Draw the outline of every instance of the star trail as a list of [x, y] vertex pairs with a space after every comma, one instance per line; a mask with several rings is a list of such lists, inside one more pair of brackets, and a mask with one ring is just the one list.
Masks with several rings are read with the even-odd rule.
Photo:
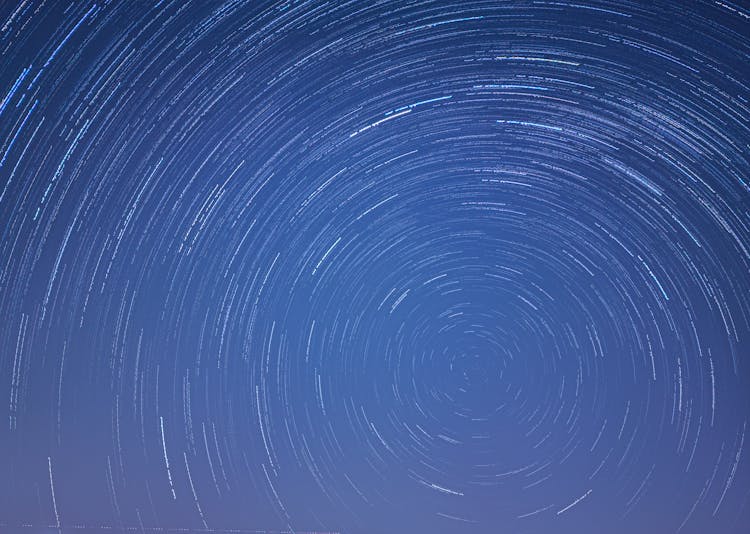
[[750, 521], [750, 5], [734, 1], [538, 0], [394, 1], [102, 1], [10, 0], [0, 3], [0, 532], [415, 533], [744, 533]]

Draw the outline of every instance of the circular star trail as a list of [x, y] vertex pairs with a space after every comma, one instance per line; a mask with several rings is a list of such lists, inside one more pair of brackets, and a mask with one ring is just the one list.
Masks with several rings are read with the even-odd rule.
[[739, 2], [593, 1], [252, 2], [248, 1], [75, 2], [28, 0], [3, 2], [0, 12], [0, 530], [10, 532], [115, 532], [570, 533], [740, 533], [750, 519], [750, 10]]

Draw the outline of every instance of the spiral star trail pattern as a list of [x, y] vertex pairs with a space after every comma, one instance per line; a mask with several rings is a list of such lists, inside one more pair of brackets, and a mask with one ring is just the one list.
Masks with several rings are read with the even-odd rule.
[[3, 1], [0, 11], [0, 524], [2, 532], [291, 532], [740, 533], [750, 522], [750, 8], [734, 2], [526, 1], [81, 2]]

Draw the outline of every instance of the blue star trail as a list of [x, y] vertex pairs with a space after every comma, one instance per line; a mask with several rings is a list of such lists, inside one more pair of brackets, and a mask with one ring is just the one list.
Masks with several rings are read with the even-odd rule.
[[0, 4], [0, 533], [172, 532], [693, 534], [746, 532], [750, 511], [750, 7], [746, 2], [649, 0], [503, 1], [109, 1], [8, 0]]

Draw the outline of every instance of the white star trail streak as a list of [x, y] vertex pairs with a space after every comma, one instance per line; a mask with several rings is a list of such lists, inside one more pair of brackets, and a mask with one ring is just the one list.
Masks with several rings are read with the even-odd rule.
[[143, 532], [410, 534], [414, 533], [741, 534], [750, 521], [750, 5], [736, 0], [446, 0], [357, 2], [312, 0], [5, 0], [0, 12], [0, 533]]

